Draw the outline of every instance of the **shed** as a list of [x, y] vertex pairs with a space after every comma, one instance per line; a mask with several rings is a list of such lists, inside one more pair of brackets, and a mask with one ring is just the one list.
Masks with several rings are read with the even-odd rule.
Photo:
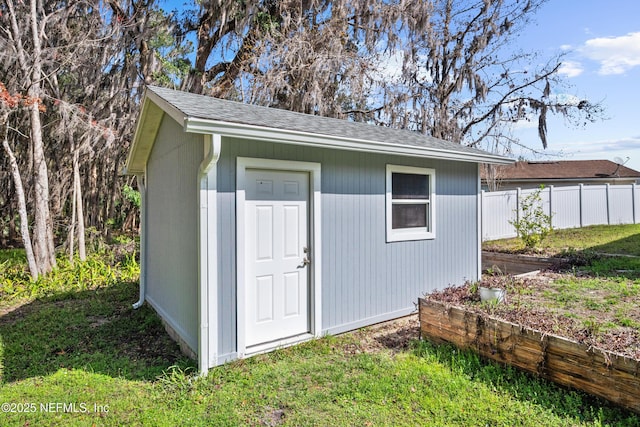
[[481, 266], [480, 163], [509, 164], [510, 159], [417, 133], [239, 103], [157, 87], [147, 87], [133, 142], [126, 164], [126, 173], [137, 176], [142, 197], [140, 298], [135, 307], [146, 301], [158, 312], [170, 334], [198, 361], [200, 371], [236, 359], [328, 334], [340, 333], [413, 313], [417, 299], [426, 292], [479, 278]]

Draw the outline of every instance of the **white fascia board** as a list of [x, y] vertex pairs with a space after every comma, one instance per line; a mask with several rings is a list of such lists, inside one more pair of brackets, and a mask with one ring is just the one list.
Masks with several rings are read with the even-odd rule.
[[167, 114], [183, 126], [186, 120], [185, 115], [173, 106], [147, 89], [143, 98], [141, 111], [137, 122], [133, 140], [127, 158], [123, 172], [124, 175], [137, 175], [145, 172], [147, 160], [154, 142], [162, 120], [163, 114]]
[[142, 138], [143, 128], [145, 124], [148, 113], [149, 107], [148, 101], [145, 99], [142, 104], [141, 110], [134, 133], [134, 135], [124, 168], [122, 172], [123, 175], [134, 175], [143, 172], [141, 168], [134, 165], [137, 150], [140, 144], [140, 139]]
[[506, 164], [513, 164], [515, 160], [495, 155], [472, 154], [432, 148], [395, 144], [366, 140], [340, 137], [289, 130], [211, 120], [190, 117], [185, 120], [185, 132], [208, 134], [213, 133], [223, 136], [255, 139], [281, 143], [364, 152], [369, 152], [427, 158], [463, 161], [477, 163]]
[[152, 91], [147, 90], [145, 93], [145, 97], [149, 99], [159, 107], [167, 114], [175, 120], [179, 124], [186, 128], [187, 121], [188, 117], [184, 113]]

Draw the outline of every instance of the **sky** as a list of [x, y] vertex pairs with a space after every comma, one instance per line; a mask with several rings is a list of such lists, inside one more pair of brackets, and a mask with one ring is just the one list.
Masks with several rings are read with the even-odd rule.
[[[513, 154], [536, 160], [571, 160], [598, 159], [613, 160], [617, 157], [627, 161], [626, 166], [640, 171], [640, 0], [549, 0], [537, 14], [535, 20], [518, 39], [521, 48], [540, 51], [543, 57], [564, 51], [565, 56], [560, 71], [571, 86], [565, 93], [604, 104], [604, 120], [578, 128], [568, 126], [561, 117], [548, 120], [548, 149], [544, 150], [545, 156], [536, 156], [530, 153], [517, 152]], [[543, 151], [537, 135], [537, 121], [531, 125], [519, 126], [515, 134], [525, 145]]]

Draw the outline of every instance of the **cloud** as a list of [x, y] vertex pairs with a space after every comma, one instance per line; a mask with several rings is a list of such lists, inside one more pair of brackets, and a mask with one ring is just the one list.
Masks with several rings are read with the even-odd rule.
[[388, 81], [396, 81], [401, 77], [402, 73], [402, 68], [404, 59], [404, 55], [402, 51], [398, 51], [393, 54], [387, 55], [382, 55], [378, 58], [379, 62], [379, 67], [377, 70], [377, 76], [384, 79]]
[[560, 104], [571, 106], [578, 106], [581, 101], [581, 99], [576, 96], [572, 94], [566, 93], [556, 93], [549, 96], [550, 101]]
[[588, 40], [585, 43], [579, 50], [583, 55], [590, 59], [600, 63], [600, 68], [598, 73], [602, 75], [611, 75], [622, 74], [635, 67], [640, 66], [640, 32], [633, 32], [623, 36], [603, 38], [596, 38]]
[[623, 158], [629, 157], [630, 161], [627, 166], [640, 171], [640, 138], [636, 137], [627, 137], [625, 138], [591, 141], [574, 141], [569, 143], [559, 144], [551, 151], [569, 157], [573, 157], [579, 159], [605, 159], [612, 160], [615, 156]]
[[563, 74], [570, 78], [578, 76], [583, 73], [584, 69], [581, 63], [576, 61], [564, 61], [558, 71], [558, 73]]

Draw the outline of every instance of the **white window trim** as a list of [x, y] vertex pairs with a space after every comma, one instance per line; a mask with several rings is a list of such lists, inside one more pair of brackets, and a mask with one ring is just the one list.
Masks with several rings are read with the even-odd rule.
[[[392, 242], [435, 239], [435, 226], [436, 222], [435, 215], [435, 198], [436, 178], [435, 169], [386, 164], [386, 242]], [[429, 184], [430, 198], [427, 204], [428, 208], [428, 218], [429, 222], [426, 227], [421, 227], [398, 229], [392, 229], [392, 207], [394, 202], [392, 198], [392, 173], [403, 173], [425, 175], [429, 176]], [[406, 200], [402, 202], [396, 199], [396, 203], [405, 203], [412, 202], [414, 203], [419, 200]]]

